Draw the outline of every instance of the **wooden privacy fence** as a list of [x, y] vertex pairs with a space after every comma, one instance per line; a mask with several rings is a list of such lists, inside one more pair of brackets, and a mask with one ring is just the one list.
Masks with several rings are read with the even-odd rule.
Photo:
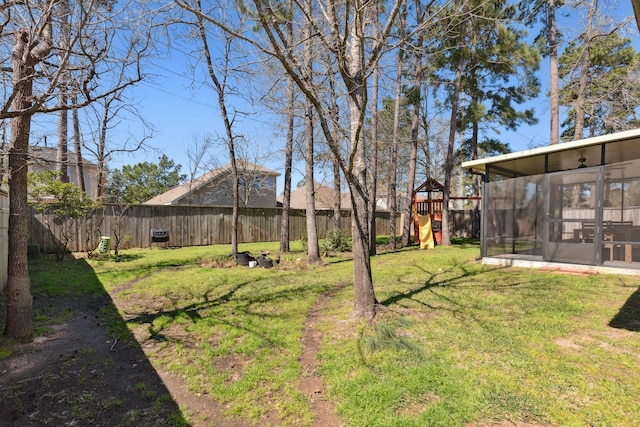
[[[69, 219], [62, 221], [55, 220], [52, 214], [40, 214], [32, 209], [30, 213], [29, 243], [38, 245], [41, 252], [52, 253], [64, 240], [63, 234], [68, 237], [67, 249], [74, 252], [81, 252], [96, 249], [102, 236], [110, 237], [112, 249], [116, 240], [120, 240], [119, 249], [147, 247], [151, 244], [150, 234], [152, 229], [163, 229], [169, 232], [168, 246], [181, 247], [231, 243], [232, 207], [134, 205], [127, 206], [108, 204], [79, 220]], [[279, 241], [282, 216], [282, 208], [239, 208], [238, 243]], [[304, 210], [290, 210], [290, 241], [300, 240], [306, 236], [306, 219]], [[471, 214], [459, 211], [454, 215], [454, 235], [470, 236], [474, 233]], [[333, 211], [319, 210], [316, 215], [319, 238], [324, 238], [327, 231], [333, 228]], [[389, 212], [376, 212], [376, 228], [379, 235], [389, 235]], [[349, 237], [351, 228], [351, 211], [343, 210], [342, 215], [342, 231]], [[401, 229], [401, 218], [397, 216], [397, 230]]]
[[[63, 239], [63, 234], [70, 236], [67, 246], [70, 251], [86, 251], [97, 248], [102, 236], [110, 237], [112, 249], [116, 239], [120, 239], [119, 249], [149, 246], [151, 229], [166, 229], [169, 234], [168, 246], [181, 247], [231, 243], [232, 207], [223, 207], [156, 205], [132, 205], [128, 206], [108, 204], [79, 220], [68, 219], [62, 222], [55, 220], [52, 214], [40, 214], [31, 209], [30, 232], [30, 243], [39, 245], [40, 250], [45, 253], [52, 253]], [[238, 243], [275, 241], [279, 241], [282, 216], [282, 208], [239, 208]], [[305, 210], [290, 210], [290, 241], [301, 240], [306, 234]], [[323, 239], [327, 230], [333, 228], [333, 211], [318, 211], [316, 215], [319, 235]], [[377, 216], [376, 226], [381, 230], [389, 230], [389, 212], [379, 212]], [[350, 233], [350, 211], [342, 211], [342, 228], [345, 233]]]

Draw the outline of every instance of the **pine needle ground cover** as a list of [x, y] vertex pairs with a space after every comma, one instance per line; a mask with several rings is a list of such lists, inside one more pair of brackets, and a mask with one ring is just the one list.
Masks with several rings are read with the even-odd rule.
[[[372, 323], [351, 320], [352, 290], [352, 265], [348, 254], [327, 257], [323, 266], [306, 265], [303, 251], [284, 256], [274, 269], [239, 267], [228, 259], [229, 246], [127, 251], [120, 257], [87, 260], [94, 273], [115, 302], [125, 327], [133, 333], [152, 364], [182, 379], [190, 391], [222, 403], [227, 414], [241, 416], [258, 425], [312, 425], [314, 416], [309, 396], [300, 392], [298, 385], [305, 374], [300, 365], [305, 318], [320, 299], [329, 298], [319, 324], [324, 336], [317, 356], [321, 375], [338, 414], [346, 426], [484, 426], [507, 421], [531, 423], [535, 425], [615, 426], [640, 425], [640, 315], [637, 304], [640, 278], [608, 275], [577, 276], [531, 270], [483, 266], [476, 260], [479, 250], [473, 244], [423, 251], [414, 248], [378, 255], [371, 260], [380, 313]], [[241, 250], [277, 252], [277, 243], [241, 246]], [[184, 417], [197, 424], [198, 414], [182, 407]], [[47, 274], [49, 284], [55, 287], [56, 279]]]

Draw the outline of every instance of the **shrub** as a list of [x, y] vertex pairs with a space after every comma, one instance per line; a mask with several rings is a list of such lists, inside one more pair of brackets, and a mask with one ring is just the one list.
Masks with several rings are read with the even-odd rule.
[[321, 241], [321, 249], [325, 252], [345, 252], [350, 250], [349, 242], [347, 237], [341, 230], [337, 229], [332, 229], [327, 231], [326, 238]]

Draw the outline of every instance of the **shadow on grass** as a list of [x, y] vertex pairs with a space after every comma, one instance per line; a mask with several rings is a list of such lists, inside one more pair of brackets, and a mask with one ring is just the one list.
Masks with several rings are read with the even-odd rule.
[[[33, 342], [26, 343], [0, 338], [0, 373], [0, 425], [106, 425], [173, 426], [188, 425], [177, 404], [127, 327], [110, 297], [84, 259], [73, 259], [58, 263], [46, 259], [30, 264], [33, 304], [35, 335]], [[52, 270], [63, 271], [59, 283], [51, 278]], [[0, 306], [0, 327], [4, 327], [5, 303]], [[67, 287], [57, 291], [55, 287]]]
[[625, 329], [631, 331], [640, 331], [640, 288], [638, 288], [628, 299], [625, 304], [614, 318], [610, 321], [609, 326], [619, 329]]
[[[471, 271], [463, 264], [453, 262], [447, 270], [441, 270], [435, 273], [428, 270], [421, 266], [416, 266], [428, 277], [424, 284], [407, 292], [400, 292], [380, 302], [383, 306], [390, 306], [398, 303], [403, 300], [413, 300], [415, 296], [427, 291], [433, 291], [434, 288], [442, 288], [455, 285], [457, 281], [466, 280], [470, 277], [486, 274], [486, 270]], [[489, 270], [493, 272], [499, 269], [504, 269], [509, 267], [504, 266]], [[463, 307], [462, 305], [450, 300], [449, 302], [457, 306]], [[450, 273], [458, 271], [458, 274], [450, 275]], [[442, 296], [438, 297], [447, 299]]]
[[[172, 341], [162, 333], [164, 328], [169, 326], [179, 318], [188, 318], [193, 324], [203, 319], [201, 312], [228, 303], [238, 291], [252, 282], [243, 282], [237, 284], [232, 289], [216, 298], [210, 299], [209, 292], [202, 295], [202, 301], [200, 301], [185, 305], [180, 305], [176, 300], [173, 303], [174, 308], [150, 312], [130, 313], [126, 320], [131, 324], [142, 325], [148, 324], [148, 330], [150, 334], [150, 339], [159, 342], [168, 342]], [[155, 321], [162, 318], [170, 319], [163, 325], [157, 326]], [[218, 318], [217, 322], [231, 324], [231, 323]], [[241, 328], [250, 333], [246, 328]]]
[[107, 259], [112, 259], [114, 263], [115, 262], [129, 262], [134, 261], [141, 258], [143, 256], [140, 254], [131, 254], [127, 253], [123, 254], [124, 253], [119, 253], [119, 254]]
[[[183, 337], [179, 336], [175, 339], [165, 335], [164, 330], [170, 328], [179, 319], [185, 319], [194, 324], [206, 317], [207, 321], [227, 326], [258, 337], [271, 346], [281, 345], [267, 335], [252, 327], [241, 320], [244, 315], [255, 316], [261, 319], [273, 317], [282, 317], [280, 315], [252, 309], [275, 301], [295, 300], [303, 298], [304, 294], [317, 291], [307, 287], [301, 287], [293, 289], [285, 288], [276, 291], [268, 290], [245, 296], [237, 296], [238, 292], [248, 286], [259, 287], [259, 280], [247, 280], [236, 284], [225, 293], [214, 298], [210, 296], [212, 289], [199, 296], [198, 301], [188, 304], [181, 304], [179, 297], [171, 303], [172, 308], [149, 312], [134, 312], [124, 313], [128, 324], [143, 325], [148, 325], [149, 339], [160, 342], [180, 343]], [[235, 316], [227, 319], [223, 316], [212, 316], [208, 314], [210, 310], [226, 305], [231, 303], [230, 311], [240, 314], [235, 322]], [[295, 271], [288, 274], [295, 275]]]
[[480, 248], [480, 240], [477, 238], [464, 238], [452, 237], [451, 240], [451, 245], [465, 248], [463, 247], [475, 247]]

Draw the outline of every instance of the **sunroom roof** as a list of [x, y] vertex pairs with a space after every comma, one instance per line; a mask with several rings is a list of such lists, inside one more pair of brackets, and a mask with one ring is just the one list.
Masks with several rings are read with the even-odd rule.
[[525, 176], [541, 174], [546, 172], [568, 170], [575, 169], [579, 167], [616, 163], [628, 160], [640, 159], [640, 128], [627, 131], [579, 140], [481, 159], [463, 162], [461, 167], [484, 173], [487, 165], [492, 172], [509, 176]]

